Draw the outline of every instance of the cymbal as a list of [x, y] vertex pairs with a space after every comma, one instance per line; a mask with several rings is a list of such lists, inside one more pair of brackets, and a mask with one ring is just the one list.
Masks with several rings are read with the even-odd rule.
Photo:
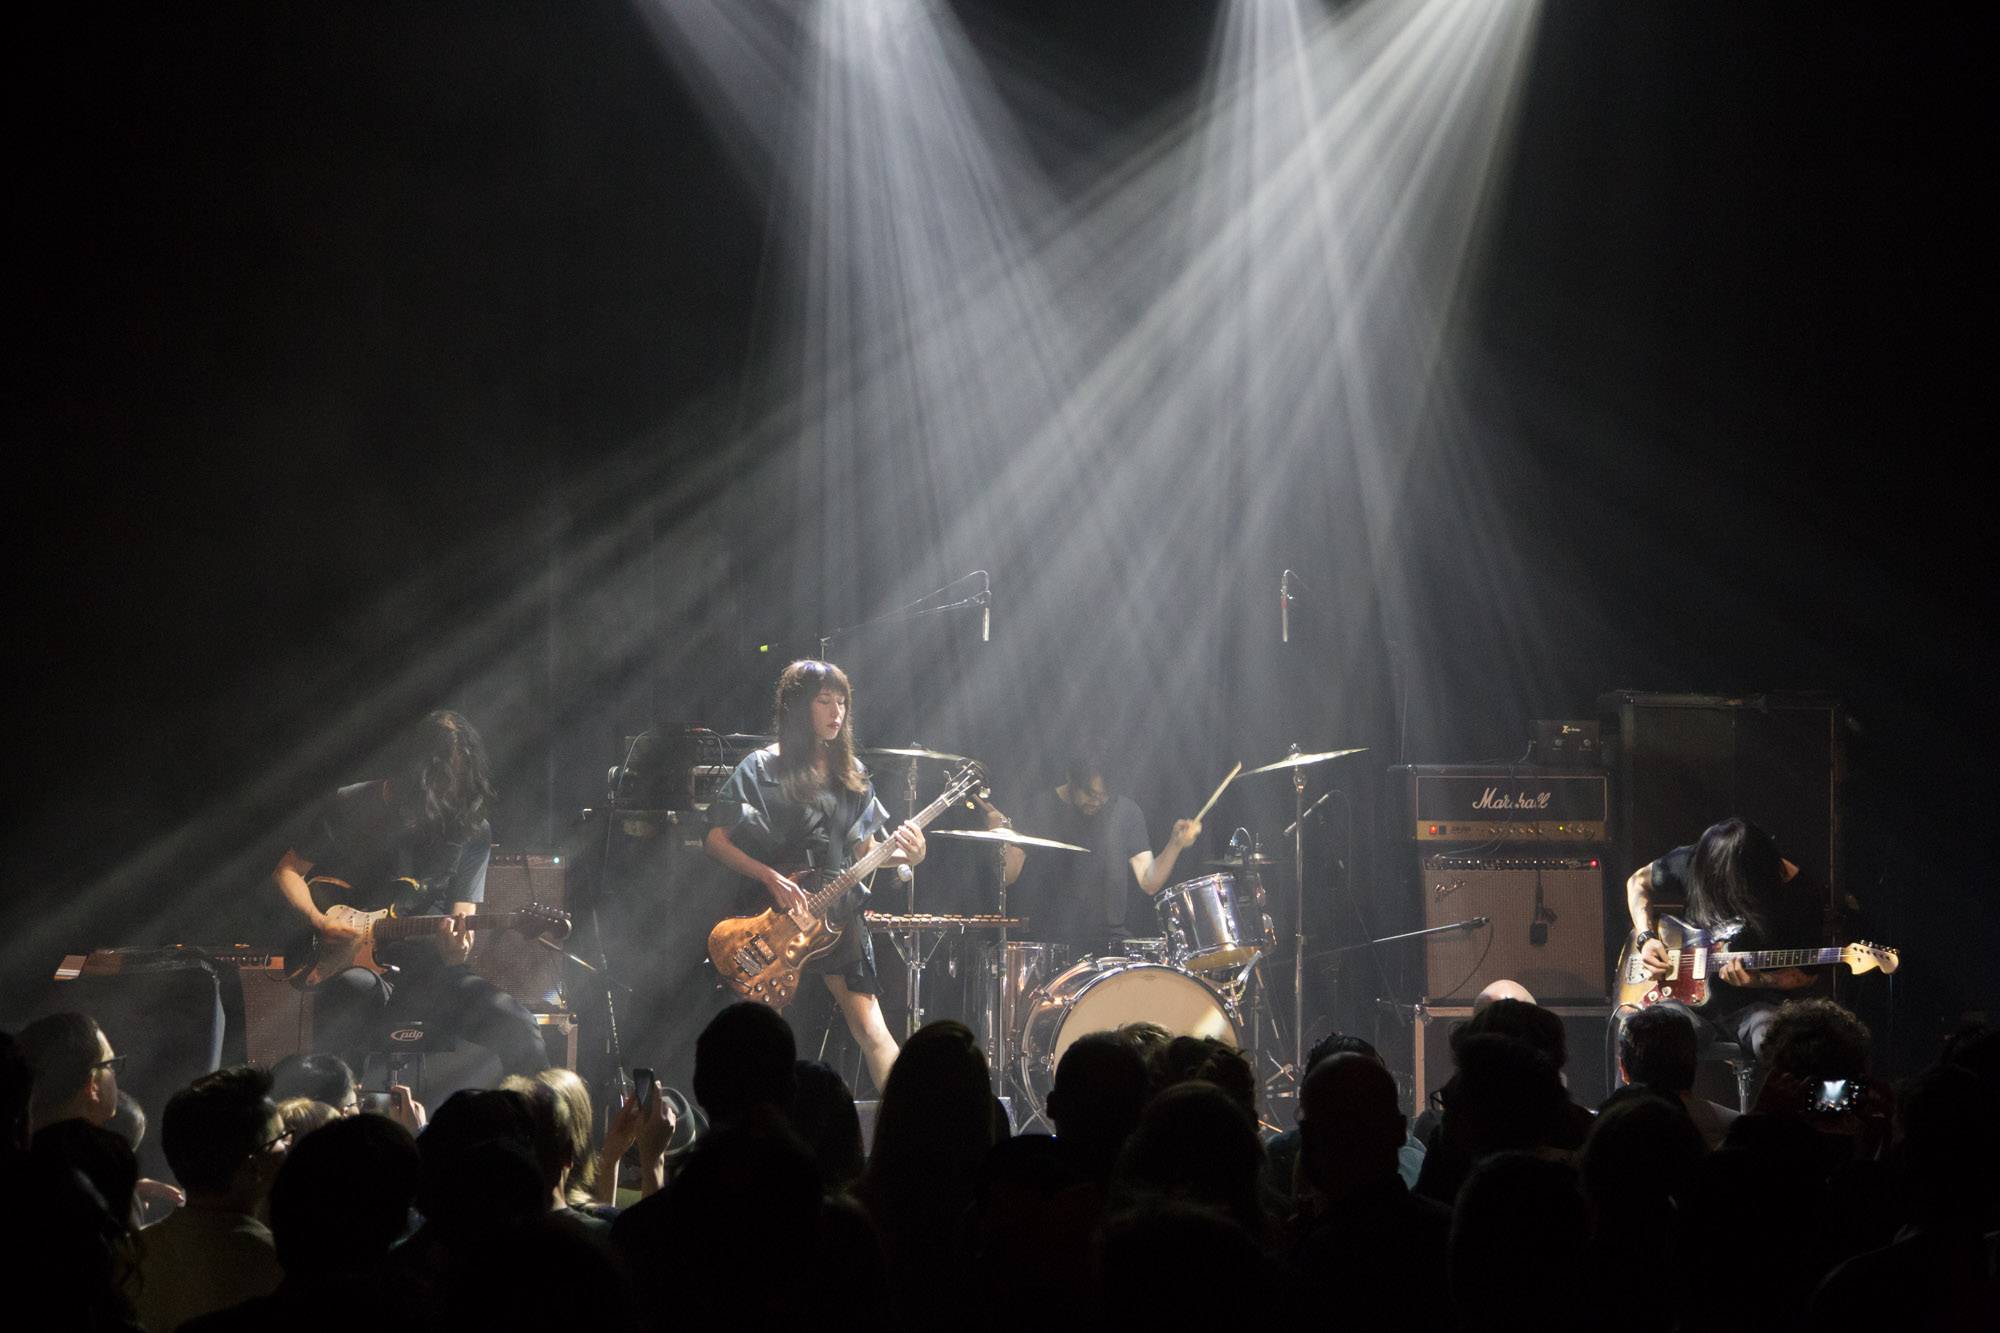
[[878, 747], [859, 751], [864, 759], [932, 761], [939, 761], [949, 763], [965, 763], [970, 761], [964, 756], [918, 748]]
[[1288, 769], [1293, 769], [1365, 752], [1368, 747], [1354, 747], [1319, 753], [1289, 755], [1279, 760], [1248, 771], [1247, 776]]
[[1087, 853], [1090, 849], [1072, 844], [1020, 833], [1008, 828], [996, 829], [950, 830], [931, 829], [926, 837], [956, 839], [1023, 847], [1031, 847]]
[[1284, 858], [1276, 857], [1259, 853], [1244, 857], [1227, 857], [1203, 862], [1204, 868], [1219, 869], [1252, 869], [1285, 864]]

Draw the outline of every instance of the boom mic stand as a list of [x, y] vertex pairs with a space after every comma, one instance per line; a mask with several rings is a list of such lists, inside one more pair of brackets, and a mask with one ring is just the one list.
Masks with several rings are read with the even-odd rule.
[[[975, 607], [982, 608], [982, 641], [987, 637], [990, 619], [991, 583], [989, 571], [975, 570], [902, 606], [856, 624], [827, 631], [819, 638], [819, 657], [828, 661], [833, 638], [869, 628], [909, 622], [948, 612]], [[890, 942], [904, 962], [907, 1004], [906, 1037], [914, 1034], [921, 1023], [921, 998], [923, 975], [931, 954], [943, 940], [942, 931], [926, 948], [922, 929], [892, 931]], [[905, 767], [906, 821], [918, 809], [917, 762], [913, 759]], [[905, 910], [913, 916], [917, 911], [917, 887], [915, 867], [901, 866], [898, 872], [906, 889]], [[981, 586], [969, 595], [935, 605], [927, 604], [977, 578]]]

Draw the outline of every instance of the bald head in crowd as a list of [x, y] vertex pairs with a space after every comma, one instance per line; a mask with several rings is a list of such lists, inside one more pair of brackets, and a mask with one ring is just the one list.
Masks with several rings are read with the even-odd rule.
[[1533, 1004], [1537, 1003], [1533, 994], [1524, 986], [1512, 980], [1500, 979], [1489, 984], [1475, 997], [1472, 1008], [1476, 1014], [1497, 1000], [1508, 999]]

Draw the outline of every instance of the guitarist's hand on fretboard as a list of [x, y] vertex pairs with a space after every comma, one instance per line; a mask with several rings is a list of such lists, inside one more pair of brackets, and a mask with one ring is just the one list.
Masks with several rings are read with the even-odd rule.
[[448, 965], [463, 964], [469, 960], [474, 942], [472, 913], [457, 909], [447, 920], [449, 924], [435, 939], [436, 949], [442, 961]]

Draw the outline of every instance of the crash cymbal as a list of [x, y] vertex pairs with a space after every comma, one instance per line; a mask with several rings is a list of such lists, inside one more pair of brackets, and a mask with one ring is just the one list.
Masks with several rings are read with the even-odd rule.
[[1288, 769], [1293, 769], [1365, 752], [1368, 747], [1355, 747], [1319, 753], [1289, 755], [1276, 761], [1248, 771], [1247, 776]]
[[1254, 869], [1285, 864], [1285, 859], [1259, 853], [1243, 857], [1227, 857], [1203, 862], [1204, 868], [1219, 869]]
[[863, 749], [860, 754], [864, 759], [890, 761], [936, 761], [948, 763], [965, 763], [970, 761], [965, 756], [933, 751], [918, 747], [899, 748], [894, 746]]
[[1023, 847], [1030, 847], [1088, 853], [1088, 848], [1044, 838], [1022, 834], [1007, 828], [997, 829], [951, 830], [935, 829], [928, 830], [927, 837], [955, 839]]

